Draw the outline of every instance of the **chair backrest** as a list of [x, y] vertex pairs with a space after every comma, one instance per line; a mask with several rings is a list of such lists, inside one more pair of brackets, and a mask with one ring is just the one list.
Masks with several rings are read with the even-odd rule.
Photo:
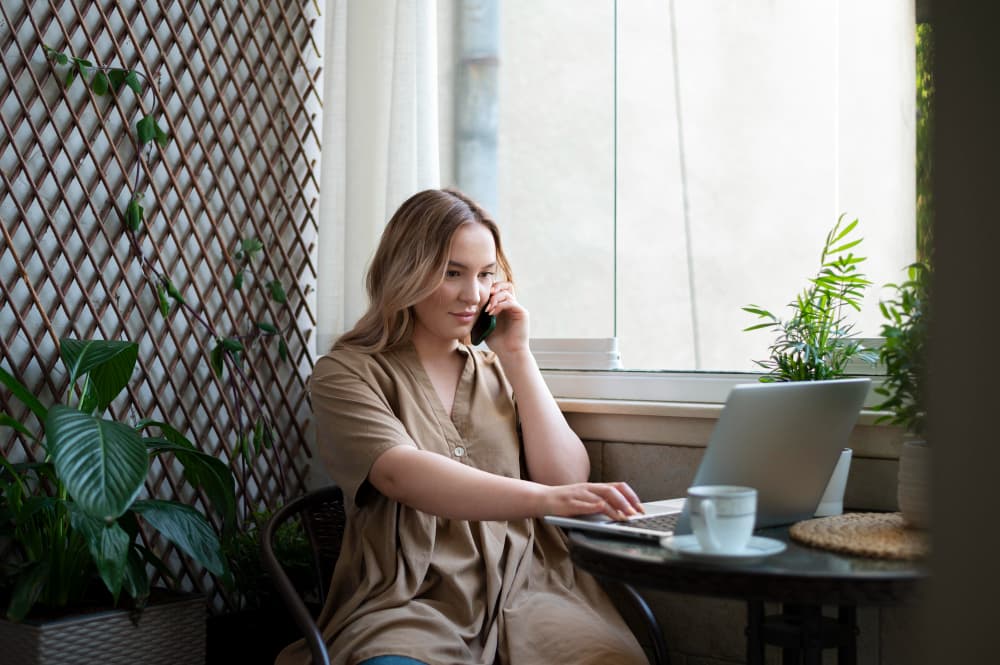
[[299, 518], [311, 547], [316, 585], [316, 593], [321, 605], [325, 602], [331, 578], [341, 547], [345, 523], [345, 515], [343, 493], [339, 487], [332, 485], [308, 493], [289, 502], [275, 512], [265, 525], [261, 541], [261, 560], [277, 591], [303, 634], [311, 652], [314, 664], [329, 665], [329, 657], [322, 635], [303, 599], [275, 554], [275, 536], [279, 526], [292, 519]]

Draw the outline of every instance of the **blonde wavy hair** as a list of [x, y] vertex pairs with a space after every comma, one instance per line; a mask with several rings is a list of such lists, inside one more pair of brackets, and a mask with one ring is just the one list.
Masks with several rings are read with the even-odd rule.
[[513, 280], [510, 267], [502, 248], [499, 230], [495, 222], [482, 208], [466, 195], [454, 189], [430, 189], [413, 195], [403, 203], [388, 222], [366, 276], [366, 287], [369, 298], [369, 308], [353, 328], [336, 340], [333, 349], [345, 348], [368, 353], [377, 353], [410, 341], [414, 324], [413, 306], [433, 293], [443, 281], [454, 234], [463, 224], [480, 223], [492, 233], [496, 249], [498, 279]]

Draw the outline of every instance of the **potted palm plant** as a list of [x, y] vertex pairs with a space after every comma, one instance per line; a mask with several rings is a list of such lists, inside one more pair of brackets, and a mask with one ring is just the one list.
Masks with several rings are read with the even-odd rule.
[[[34, 444], [40, 455], [34, 460], [15, 462], [0, 456], [0, 541], [7, 541], [0, 574], [0, 600], [6, 619], [0, 622], [0, 643], [12, 645], [4, 654], [4, 663], [34, 663], [44, 650], [73, 648], [105, 654], [138, 647], [123, 639], [120, 623], [144, 607], [151, 596], [151, 571], [170, 572], [162, 560], [141, 541], [142, 526], [155, 530], [182, 553], [224, 580], [229, 574], [218, 535], [206, 516], [189, 505], [142, 496], [152, 458], [169, 455], [183, 467], [185, 478], [208, 496], [226, 531], [232, 528], [235, 516], [234, 477], [226, 464], [200, 451], [167, 422], [145, 419], [125, 423], [106, 416], [110, 405], [128, 383], [136, 365], [138, 346], [134, 342], [62, 339], [59, 352], [69, 378], [65, 395], [60, 402], [46, 407], [17, 378], [0, 368], [0, 382], [32, 412], [43, 430], [36, 432], [7, 414], [0, 414], [0, 425], [11, 427]], [[94, 606], [120, 609], [97, 613], [120, 625], [105, 643], [92, 621], [85, 624], [46, 620], [86, 609], [92, 618]], [[176, 650], [160, 661], [149, 650], [149, 642], [139, 642], [146, 662], [178, 662]], [[201, 598], [191, 608], [200, 628], [203, 651], [205, 608]], [[53, 660], [50, 650], [45, 662], [85, 662], [70, 655]], [[85, 630], [86, 640], [74, 640], [64, 632]], [[184, 643], [180, 639], [163, 641], [164, 646]], [[55, 641], [54, 645], [39, 647], [37, 641]]]
[[879, 303], [885, 320], [880, 331], [885, 340], [880, 350], [880, 358], [886, 369], [886, 377], [882, 385], [876, 388], [876, 392], [886, 398], [876, 407], [887, 412], [877, 420], [901, 426], [906, 433], [900, 457], [897, 498], [903, 517], [909, 525], [921, 528], [928, 527], [929, 511], [927, 472], [931, 450], [924, 437], [926, 413], [924, 398], [927, 379], [925, 357], [929, 312], [929, 287], [931, 276], [930, 263], [919, 261], [907, 267], [908, 280], [900, 284], [888, 284], [895, 292], [895, 298]]
[[[857, 337], [849, 317], [851, 310], [860, 311], [865, 289], [871, 284], [859, 267], [866, 259], [852, 252], [863, 240], [850, 236], [859, 223], [856, 219], [845, 225], [842, 214], [826, 237], [820, 258], [820, 268], [804, 290], [789, 304], [791, 316], [783, 318], [753, 303], [743, 308], [747, 312], [755, 315], [762, 321], [743, 330], [769, 329], [776, 333], [776, 339], [769, 348], [770, 356], [755, 363], [768, 371], [760, 380], [764, 382], [827, 380], [844, 376], [849, 362], [856, 358], [873, 364], [877, 358], [876, 352], [864, 346]], [[851, 448], [844, 448], [818, 506], [816, 516], [841, 514], [852, 454]]]
[[756, 316], [763, 321], [743, 329], [749, 331], [767, 328], [777, 333], [768, 358], [755, 363], [769, 372], [760, 379], [765, 382], [833, 379], [843, 376], [848, 362], [856, 358], [874, 363], [878, 354], [862, 345], [849, 318], [850, 310], [859, 311], [865, 290], [871, 283], [860, 270], [860, 266], [866, 259], [849, 251], [859, 245], [863, 239], [849, 237], [858, 225], [857, 218], [844, 227], [842, 214], [827, 236], [820, 256], [820, 268], [807, 287], [789, 305], [793, 314], [785, 319], [757, 305], [747, 305], [743, 310]]

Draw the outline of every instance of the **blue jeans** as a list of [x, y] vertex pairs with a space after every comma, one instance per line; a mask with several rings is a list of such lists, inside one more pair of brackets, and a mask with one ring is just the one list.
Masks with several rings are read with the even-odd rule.
[[358, 665], [428, 665], [422, 661], [405, 656], [395, 655], [383, 655], [367, 659]]

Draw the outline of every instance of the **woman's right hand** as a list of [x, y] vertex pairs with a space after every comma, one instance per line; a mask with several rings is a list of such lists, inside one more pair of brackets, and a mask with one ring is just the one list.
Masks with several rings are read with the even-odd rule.
[[623, 520], [631, 516], [644, 512], [639, 498], [629, 485], [624, 482], [594, 483], [587, 482], [564, 485], [546, 486], [544, 514], [569, 517], [588, 514], [601, 513], [614, 520]]

